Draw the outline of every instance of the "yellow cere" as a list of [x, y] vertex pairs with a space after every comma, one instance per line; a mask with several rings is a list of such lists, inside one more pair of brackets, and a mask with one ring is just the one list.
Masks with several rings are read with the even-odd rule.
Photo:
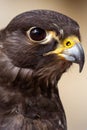
[[[81, 43], [80, 42], [78, 38], [79, 37], [74, 36], [70, 36], [64, 39], [64, 40], [59, 43], [56, 49], [45, 54], [45, 55], [54, 54], [58, 54], [58, 55], [62, 53], [63, 51], [72, 47], [77, 43]], [[57, 39], [54, 33], [51, 33], [52, 36], [55, 36], [56, 40], [58, 40], [59, 41], [58, 37]]]
[[59, 54], [61, 53], [65, 50], [73, 47], [76, 43], [80, 43], [79, 39], [77, 38], [79, 37], [74, 36], [70, 36], [66, 38], [58, 44], [58, 46], [55, 50], [50, 53], [54, 53]]
[[64, 49], [67, 49], [73, 47], [76, 43], [80, 43], [79, 39], [77, 38], [79, 37], [74, 36], [70, 36], [65, 39], [64, 40], [62, 43], [62, 44], [64, 47]]

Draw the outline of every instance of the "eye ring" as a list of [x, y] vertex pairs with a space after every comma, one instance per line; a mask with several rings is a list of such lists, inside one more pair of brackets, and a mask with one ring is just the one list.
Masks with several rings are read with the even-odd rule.
[[27, 35], [31, 41], [35, 43], [38, 42], [44, 42], [45, 41], [47, 36], [47, 32], [43, 29], [39, 27], [32, 27], [27, 31]]

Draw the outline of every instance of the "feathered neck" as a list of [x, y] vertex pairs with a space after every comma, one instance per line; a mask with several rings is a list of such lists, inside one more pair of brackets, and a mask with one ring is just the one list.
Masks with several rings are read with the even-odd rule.
[[1, 53], [0, 56], [0, 81], [1, 85], [5, 84], [6, 86], [6, 88], [8, 88], [7, 86], [8, 84], [12, 86], [11, 87], [10, 89], [12, 89], [12, 87], [16, 89], [21, 92], [23, 91], [24, 94], [24, 92], [28, 93], [29, 92], [28, 96], [32, 94], [31, 91], [31, 89], [34, 95], [34, 91], [36, 91], [35, 93], [40, 89], [41, 89], [41, 93], [45, 93], [43, 94], [49, 93], [49, 94], [51, 93], [51, 89], [52, 89], [56, 90], [55, 89], [60, 78], [63, 73], [68, 69], [71, 64], [72, 63], [68, 63], [64, 61], [65, 62], [61, 62], [61, 60], [54, 62], [49, 63], [45, 65], [46, 64], [40, 65], [42, 66], [37, 66], [34, 70], [30, 69], [22, 68], [14, 66], [9, 58], [3, 53]]

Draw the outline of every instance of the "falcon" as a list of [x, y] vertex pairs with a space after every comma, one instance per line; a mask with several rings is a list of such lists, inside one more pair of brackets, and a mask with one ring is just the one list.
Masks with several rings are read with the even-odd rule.
[[48, 10], [35, 10], [33, 11], [25, 12], [15, 17], [5, 28], [0, 31], [0, 130], [67, 130], [67, 123], [65, 114], [63, 106], [61, 102], [57, 85], [63, 73], [67, 71], [70, 66], [74, 63], [77, 63], [79, 66], [79, 70], [81, 73], [84, 63], [84, 53], [83, 49], [81, 45], [81, 39], [80, 35], [79, 26], [77, 22], [70, 18], [60, 13], [54, 11]]

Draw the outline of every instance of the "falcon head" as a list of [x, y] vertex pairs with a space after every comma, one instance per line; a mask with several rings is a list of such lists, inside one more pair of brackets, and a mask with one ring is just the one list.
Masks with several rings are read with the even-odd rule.
[[0, 130], [14, 130], [26, 129], [35, 129], [53, 130], [57, 129], [60, 130], [65, 130], [67, 129], [65, 113], [60, 99], [58, 91], [57, 86], [58, 81], [63, 73], [74, 63], [79, 64], [80, 71], [81, 73], [84, 63], [84, 52], [80, 43], [80, 38], [79, 25], [75, 21], [68, 17], [62, 14], [53, 11], [43, 10], [36, 10], [34, 11], [26, 12], [19, 15], [14, 18], [4, 29], [0, 31]]
[[80, 43], [80, 37], [79, 26], [77, 22], [66, 16], [57, 12], [45, 10], [36, 10], [34, 11], [26, 12], [19, 15], [14, 18], [8, 25], [5, 29], [1, 30], [0, 35], [0, 49], [3, 54], [8, 58], [10, 63], [16, 67], [24, 69], [32, 69], [34, 73], [35, 74], [43, 78], [51, 75], [52, 78], [56, 77], [60, 77], [62, 73], [66, 71], [70, 66], [73, 62], [79, 64], [80, 71], [81, 73], [84, 63], [84, 52], [82, 47]]

